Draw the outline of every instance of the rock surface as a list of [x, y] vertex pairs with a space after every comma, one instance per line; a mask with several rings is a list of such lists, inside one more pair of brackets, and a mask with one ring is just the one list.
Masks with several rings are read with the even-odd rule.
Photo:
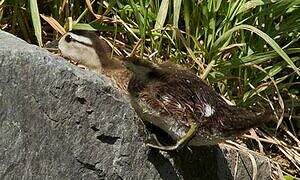
[[[256, 174], [256, 179], [270, 179], [270, 164], [267, 158], [253, 154], [251, 156], [232, 149], [220, 146], [212, 147], [196, 147], [189, 150], [185, 148], [177, 152], [166, 152], [150, 149], [144, 145], [144, 127], [132, 108], [127, 98], [123, 96], [109, 79], [78, 68], [70, 64], [64, 59], [36, 46], [30, 45], [8, 33], [0, 31], [0, 160], [0, 179], [235, 179], [252, 179], [253, 174]], [[256, 161], [256, 166], [252, 165], [253, 157]]]

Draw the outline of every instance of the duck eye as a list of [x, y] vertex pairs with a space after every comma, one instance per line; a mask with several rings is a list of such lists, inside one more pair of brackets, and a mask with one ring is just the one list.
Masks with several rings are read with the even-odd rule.
[[70, 41], [71, 43], [72, 39], [71, 35], [67, 35], [65, 38], [65, 41], [69, 43]]

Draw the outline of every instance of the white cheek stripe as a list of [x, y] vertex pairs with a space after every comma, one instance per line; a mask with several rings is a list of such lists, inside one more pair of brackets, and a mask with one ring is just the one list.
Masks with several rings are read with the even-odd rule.
[[70, 33], [71, 37], [77, 41], [78, 41], [91, 46], [93, 45], [92, 41], [88, 38], [86, 37], [77, 35], [73, 33]]

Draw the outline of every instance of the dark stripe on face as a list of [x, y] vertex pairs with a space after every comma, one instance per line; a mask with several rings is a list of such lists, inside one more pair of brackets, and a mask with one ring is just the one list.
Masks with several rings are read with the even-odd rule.
[[109, 56], [108, 58], [108, 54], [112, 52], [112, 50], [111, 48], [105, 40], [99, 38], [99, 37], [96, 33], [96, 32], [91, 31], [77, 30], [73, 30], [69, 32], [72, 34], [87, 38], [91, 41], [91, 44], [88, 44], [84, 42], [81, 42], [80, 39], [74, 39], [73, 37], [72, 41], [79, 43], [87, 47], [93, 48], [98, 56], [99, 58], [100, 64], [101, 62], [102, 67], [109, 67], [111, 66], [111, 62]]

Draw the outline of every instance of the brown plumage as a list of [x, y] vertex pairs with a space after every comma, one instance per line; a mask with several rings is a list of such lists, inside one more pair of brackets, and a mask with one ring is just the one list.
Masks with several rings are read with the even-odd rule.
[[196, 134], [190, 142], [191, 145], [212, 145], [240, 134], [251, 128], [261, 124], [271, 119], [272, 115], [269, 111], [259, 114], [243, 108], [228, 105], [221, 96], [199, 78], [187, 70], [168, 64], [164, 64], [159, 66], [150, 64], [134, 58], [126, 58], [127, 68], [134, 72], [134, 75], [130, 81], [128, 89], [132, 97], [133, 104], [140, 116], [158, 126], [171, 135], [173, 139], [178, 140], [182, 138], [188, 130], [193, 122], [199, 126]]
[[[132, 105], [138, 114], [144, 121], [149, 122], [160, 128], [169, 134], [173, 139], [177, 141], [176, 145], [167, 147], [150, 144], [150, 146], [166, 150], [173, 150], [187, 143], [195, 146], [216, 144], [226, 139], [234, 137], [253, 127], [261, 124], [273, 118], [269, 111], [258, 113], [242, 108], [228, 105], [221, 96], [194, 74], [187, 70], [167, 63], [160, 65], [156, 65], [138, 58], [134, 58], [112, 59], [108, 57], [109, 48], [103, 44], [103, 40], [95, 40], [96, 35], [81, 32], [79, 33], [70, 33], [64, 36], [60, 42], [60, 48], [65, 56], [73, 57], [79, 62], [97, 73], [102, 73], [114, 79], [121, 88], [128, 92], [131, 98]], [[76, 56], [76, 48], [80, 52]], [[87, 55], [82, 55], [81, 53], [86, 53]]]

